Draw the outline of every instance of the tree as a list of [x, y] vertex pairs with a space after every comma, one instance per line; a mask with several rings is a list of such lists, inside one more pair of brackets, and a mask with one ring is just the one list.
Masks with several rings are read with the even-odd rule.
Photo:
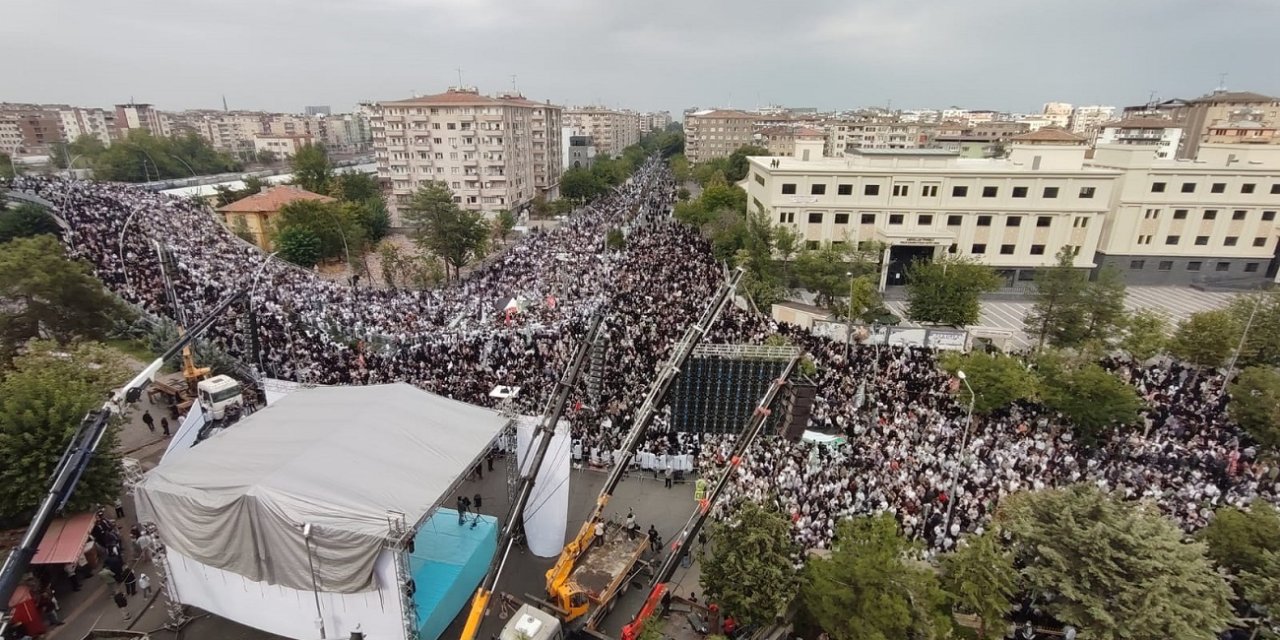
[[330, 182], [333, 178], [333, 170], [328, 158], [326, 149], [323, 144], [307, 144], [296, 151], [291, 162], [295, 184], [313, 193], [324, 194], [328, 192]]
[[620, 251], [625, 248], [626, 240], [622, 230], [618, 228], [610, 228], [606, 235], [606, 247], [611, 250]]
[[1121, 272], [1108, 264], [1100, 270], [1095, 279], [1087, 284], [1084, 295], [1080, 302], [1083, 323], [1082, 340], [1106, 341], [1113, 337], [1122, 326], [1125, 318], [1126, 287]]
[[1054, 266], [1037, 270], [1034, 277], [1034, 303], [1024, 320], [1024, 328], [1037, 338], [1037, 347], [1042, 349], [1047, 341], [1057, 346], [1075, 345], [1084, 335], [1085, 318], [1081, 304], [1087, 285], [1087, 274], [1074, 267], [1074, 252], [1068, 247], [1064, 247], [1057, 253], [1057, 261]]
[[728, 210], [743, 214], [747, 213], [747, 193], [738, 186], [729, 184], [717, 179], [710, 182], [704, 189], [699, 199], [701, 207], [708, 211], [715, 211]]
[[941, 557], [942, 587], [949, 594], [956, 609], [977, 616], [979, 621], [978, 638], [1002, 638], [1006, 630], [1002, 622], [1013, 607], [1019, 589], [1019, 575], [1013, 563], [1012, 554], [1002, 547], [994, 530], [987, 530], [983, 534], [966, 538], [964, 546]]
[[[955, 393], [960, 402], [967, 405], [972, 399], [975, 413], [986, 415], [1018, 401], [1031, 398], [1036, 392], [1035, 380], [1021, 361], [1001, 353], [988, 354], [976, 351], [965, 354], [950, 352], [942, 356], [940, 363], [943, 369], [954, 376], [964, 371], [968, 388], [963, 383], [955, 388]], [[973, 391], [973, 398], [969, 393], [970, 386]]]
[[547, 219], [553, 216], [553, 211], [552, 204], [548, 202], [544, 194], [539, 193], [532, 200], [530, 206], [530, 217], [534, 219]]
[[562, 197], [579, 202], [584, 202], [591, 199], [608, 189], [598, 176], [590, 170], [581, 168], [571, 168], [562, 174], [560, 189]]
[[874, 278], [869, 275], [862, 275], [853, 279], [850, 291], [850, 297], [846, 307], [846, 311], [852, 319], [870, 322], [881, 315], [884, 309], [883, 299], [878, 290]]
[[322, 257], [321, 240], [313, 230], [300, 226], [293, 226], [285, 228], [278, 233], [274, 241], [274, 245], [283, 259], [303, 267], [311, 267], [318, 263]]
[[839, 301], [844, 299], [849, 293], [852, 278], [840, 252], [828, 244], [820, 249], [809, 249], [800, 252], [792, 264], [791, 270], [800, 286], [816, 294], [818, 304], [839, 312], [842, 305]]
[[1263, 365], [1280, 366], [1280, 294], [1273, 292], [1236, 297], [1227, 308], [1228, 313], [1234, 318], [1235, 325], [1242, 328], [1248, 326], [1248, 332], [1240, 353], [1240, 363], [1244, 365], [1258, 364]]
[[913, 321], [932, 324], [951, 325], [960, 327], [975, 324], [980, 317], [980, 295], [999, 289], [1003, 281], [991, 268], [972, 259], [959, 257], [945, 257], [938, 260], [913, 262], [908, 269], [907, 293], [908, 297], [908, 317]]
[[92, 275], [86, 264], [66, 258], [61, 243], [53, 236], [42, 235], [28, 238], [20, 238], [0, 246], [0, 362], [5, 361], [16, 347], [35, 337], [50, 337], [64, 343], [76, 338], [95, 340], [104, 338], [117, 317], [124, 315], [123, 309]]
[[1239, 581], [1245, 599], [1256, 607], [1262, 614], [1263, 619], [1272, 630], [1271, 637], [1275, 636], [1275, 627], [1280, 621], [1280, 553], [1269, 551], [1263, 555], [1262, 567], [1256, 571], [1248, 571], [1242, 574]]
[[193, 133], [170, 137], [157, 136], [144, 129], [134, 129], [124, 138], [103, 149], [98, 142], [85, 141], [83, 156], [92, 163], [95, 178], [106, 181], [138, 182], [188, 177], [237, 171], [242, 167], [234, 158], [213, 148], [207, 140]]
[[372, 200], [381, 200], [382, 196], [381, 189], [377, 181], [371, 174], [353, 171], [347, 171], [333, 175], [328, 191], [329, 195], [343, 201], [357, 203], [362, 203]]
[[1143, 402], [1135, 389], [1096, 364], [1090, 362], [1074, 366], [1044, 365], [1040, 367], [1041, 379], [1040, 400], [1046, 407], [1059, 412], [1069, 419], [1076, 433], [1086, 443], [1098, 441], [1105, 429], [1113, 426], [1134, 424], [1138, 421]]
[[683, 184], [692, 179], [692, 173], [689, 161], [683, 154], [677, 154], [672, 156], [667, 160], [674, 179], [679, 184]]
[[756, 503], [748, 501], [743, 503], [726, 520], [712, 520], [708, 526], [709, 551], [699, 553], [701, 584], [709, 600], [717, 602], [725, 612], [731, 612], [740, 623], [745, 625], [770, 624], [787, 609], [799, 585], [799, 575], [793, 564], [792, 557], [796, 551], [790, 535], [790, 522], [779, 513], [766, 510]]
[[[309, 231], [313, 237], [319, 241], [317, 261], [345, 257], [349, 252], [355, 260], [365, 240], [364, 229], [358, 221], [359, 207], [347, 204], [314, 200], [296, 200], [281, 207], [275, 223], [276, 233], [282, 235], [289, 229], [300, 228]], [[305, 251], [298, 256], [303, 257], [308, 255]], [[307, 246], [310, 242], [305, 242], [299, 248]], [[301, 239], [305, 236], [294, 236]]]
[[1125, 332], [1119, 345], [1138, 361], [1145, 361], [1163, 352], [1168, 342], [1169, 323], [1163, 315], [1149, 309], [1140, 309], [1131, 315], [1125, 323]]
[[1232, 506], [1224, 506], [1217, 509], [1211, 522], [1196, 536], [1207, 544], [1208, 555], [1216, 565], [1225, 568], [1233, 575], [1239, 576], [1246, 572], [1258, 572], [1266, 567], [1265, 554], [1280, 552], [1280, 514], [1274, 506], [1262, 500], [1254, 500], [1246, 511]]
[[769, 152], [766, 148], [754, 145], [743, 145], [730, 154], [725, 171], [725, 177], [728, 182], [735, 183], [746, 178], [749, 170], [748, 156], [768, 156]]
[[1169, 344], [1169, 351], [1176, 357], [1201, 367], [1217, 367], [1222, 365], [1235, 347], [1243, 330], [1229, 311], [1220, 309], [1211, 311], [1197, 312], [1180, 322]]
[[501, 243], [505, 243], [507, 238], [515, 227], [517, 221], [515, 215], [510, 211], [505, 209], [498, 212], [492, 221], [493, 231], [494, 237]]
[[0, 152], [0, 180], [12, 180], [18, 173], [17, 169], [10, 155], [6, 153]]
[[257, 152], [255, 156], [258, 163], [265, 165], [275, 165], [279, 160], [279, 156], [273, 151], [268, 149], [264, 149]]
[[942, 637], [950, 627], [943, 609], [945, 596], [939, 587], [936, 575], [929, 567], [914, 564], [905, 558], [912, 545], [903, 538], [892, 515], [883, 513], [879, 515], [858, 517], [840, 522], [830, 559], [810, 558], [805, 570], [805, 580], [800, 592], [804, 607], [813, 620], [835, 640], [892, 640], [902, 638], [928, 639]]
[[1004, 499], [997, 510], [996, 525], [1010, 536], [1012, 548], [1030, 592], [1053, 595], [1043, 605], [1054, 618], [1089, 632], [1090, 637], [1106, 640], [1185, 640], [1213, 637], [1233, 619], [1229, 603], [1230, 589], [1209, 563], [1203, 543], [1184, 543], [1182, 531], [1150, 505], [1115, 500], [1087, 483], [1059, 489], [1019, 493]]
[[1229, 414], [1249, 435], [1263, 446], [1273, 450], [1280, 449], [1280, 372], [1268, 367], [1255, 366], [1245, 368], [1229, 386], [1230, 401], [1228, 406]]
[[414, 194], [404, 213], [405, 220], [414, 228], [413, 237], [419, 247], [441, 258], [449, 266], [453, 267], [455, 276], [472, 259], [483, 254], [489, 233], [489, 226], [480, 212], [462, 210], [453, 200], [452, 194], [443, 182], [432, 181], [425, 184]]
[[61, 236], [61, 229], [53, 218], [43, 207], [32, 204], [24, 203], [13, 209], [5, 210], [0, 208], [0, 244], [5, 243], [17, 238], [45, 235]]
[[[94, 343], [80, 343], [68, 346], [46, 341], [35, 341], [29, 345], [26, 353], [14, 360], [13, 367], [0, 378], [0, 481], [6, 489], [0, 493], [0, 522], [29, 518], [47, 491], [47, 483], [75, 431], [88, 411], [100, 407], [112, 388], [126, 380], [129, 374], [118, 354]], [[96, 505], [113, 502], [120, 490], [120, 474], [117, 447], [117, 427], [113, 425], [108, 428], [66, 508], [70, 514]]]
[[343, 207], [347, 208], [352, 219], [360, 229], [364, 244], [361, 248], [362, 252], [371, 246], [375, 245], [388, 235], [390, 230], [391, 222], [385, 201], [379, 195], [362, 201], [354, 202], [344, 202]]

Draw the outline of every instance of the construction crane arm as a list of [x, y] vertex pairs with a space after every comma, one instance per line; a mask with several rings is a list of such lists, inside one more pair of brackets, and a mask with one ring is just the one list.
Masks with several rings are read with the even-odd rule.
[[9, 600], [19, 585], [38, 549], [39, 544], [57, 512], [61, 510], [72, 496], [82, 475], [90, 463], [114, 415], [122, 414], [125, 403], [135, 402], [166, 361], [178, 354], [193, 340], [207, 330], [227, 308], [244, 294], [245, 290], [239, 290], [218, 304], [205, 319], [186, 333], [161, 356], [151, 363], [119, 390], [101, 408], [88, 412], [72, 437], [53, 474], [49, 490], [43, 499], [17, 547], [13, 549], [0, 569], [0, 635], [7, 629], [9, 617]]
[[800, 358], [798, 354], [790, 360], [782, 373], [771, 385], [754, 409], [738, 438], [727, 465], [706, 497], [695, 508], [688, 522], [672, 545], [671, 551], [653, 577], [651, 591], [636, 618], [622, 628], [621, 640], [636, 640], [643, 626], [658, 606], [679, 563], [689, 551], [690, 542], [696, 540], [717, 500], [731, 481], [744, 455], [760, 434], [770, 413], [769, 408], [788, 381]]
[[461, 636], [461, 640], [474, 640], [478, 632], [480, 623], [487, 611], [488, 605], [514, 543], [515, 535], [523, 519], [523, 515], [555, 430], [572, 391], [583, 369], [588, 355], [597, 341], [603, 319], [598, 312], [592, 319], [586, 335], [575, 352], [566, 371], [557, 382], [556, 387], [544, 410], [540, 424], [533, 437], [536, 442], [536, 448], [527, 471], [519, 484], [515, 499], [511, 506], [497, 545], [500, 552], [495, 558], [475, 594]]

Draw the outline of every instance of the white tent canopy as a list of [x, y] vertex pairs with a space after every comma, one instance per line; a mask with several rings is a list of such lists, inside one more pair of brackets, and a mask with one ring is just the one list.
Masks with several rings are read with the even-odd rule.
[[[453, 484], [477, 462], [509, 420], [496, 412], [434, 395], [405, 383], [358, 387], [322, 387], [299, 390], [191, 449], [188, 453], [154, 469], [136, 493], [141, 516], [158, 524], [163, 541], [186, 557], [257, 581], [305, 590], [314, 588], [308, 561], [314, 562], [321, 591], [351, 593], [374, 589], [374, 564], [389, 535], [388, 511], [403, 513], [411, 527], [441, 503]], [[306, 524], [312, 525], [309, 545], [302, 532]]]

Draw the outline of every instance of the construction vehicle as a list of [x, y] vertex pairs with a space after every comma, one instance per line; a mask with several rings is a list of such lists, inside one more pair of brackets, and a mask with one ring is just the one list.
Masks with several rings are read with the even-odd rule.
[[591, 321], [586, 335], [576, 350], [567, 369], [558, 381], [544, 409], [540, 423], [531, 440], [530, 449], [534, 452], [526, 473], [520, 481], [497, 545], [499, 552], [495, 557], [473, 598], [462, 634], [463, 640], [472, 640], [476, 637], [482, 618], [486, 615], [493, 591], [502, 573], [519, 531], [523, 525], [523, 516], [557, 425], [591, 351], [599, 338], [602, 322], [601, 314], [597, 313]]
[[698, 322], [690, 327], [673, 349], [669, 359], [659, 371], [623, 442], [590, 516], [585, 520], [579, 532], [563, 549], [556, 563], [546, 574], [547, 600], [541, 602], [566, 624], [581, 618], [592, 610], [611, 609], [616, 602], [615, 597], [625, 590], [636, 571], [636, 565], [648, 544], [647, 535], [636, 536], [638, 542], [620, 526], [603, 522], [604, 511], [628, 467], [637, 446], [665, 401], [672, 384], [696, 346], [711, 328], [731, 299], [744, 271], [740, 268], [732, 273], [716, 292]]
[[[725, 469], [720, 472], [715, 484], [705, 497], [695, 508], [688, 522], [671, 546], [671, 552], [653, 576], [651, 590], [637, 616], [622, 629], [621, 640], [636, 640], [646, 622], [661, 605], [661, 600], [670, 588], [670, 581], [682, 559], [689, 551], [690, 544], [696, 540], [703, 527], [711, 509], [733, 477], [745, 454], [759, 436], [770, 413], [770, 407], [788, 380], [801, 358], [798, 353], [792, 357], [779, 377], [774, 381], [756, 406], [739, 436]], [[600, 620], [588, 620], [588, 628], [598, 626]]]
[[138, 402], [145, 387], [150, 384], [165, 362], [188, 347], [189, 343], [209, 328], [229, 306], [244, 295], [245, 290], [239, 290], [220, 302], [200, 323], [181, 336], [177, 342], [119, 390], [101, 408], [89, 412], [75, 431], [52, 476], [51, 485], [17, 547], [13, 549], [0, 569], [0, 637], [8, 627], [9, 601], [25, 574], [55, 514], [62, 510], [72, 495], [82, 475], [90, 463], [113, 417], [123, 414], [124, 404]]

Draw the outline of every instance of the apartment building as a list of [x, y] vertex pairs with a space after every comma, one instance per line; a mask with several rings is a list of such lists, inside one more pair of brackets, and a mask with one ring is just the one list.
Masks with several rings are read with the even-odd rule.
[[23, 136], [16, 116], [3, 113], [0, 113], [0, 153], [4, 153], [11, 156], [16, 155], [23, 146]]
[[1198, 284], [1251, 287], [1274, 279], [1280, 204], [1280, 145], [1201, 144], [1194, 161], [1156, 157], [1149, 145], [1098, 145], [1089, 167], [1122, 171], [1122, 178], [1112, 193], [1109, 220], [1099, 241], [1097, 263], [1118, 267], [1132, 284]]
[[115, 125], [115, 113], [97, 108], [83, 108], [66, 106], [58, 110], [63, 134], [66, 140], [74, 141], [83, 136], [87, 136], [97, 139], [103, 144], [108, 146], [112, 143], [111, 132]]
[[462, 208], [492, 214], [501, 210], [518, 210], [540, 195], [554, 200], [562, 171], [561, 143], [562, 107], [531, 101], [516, 93], [483, 96], [473, 87], [452, 87], [443, 93], [375, 104], [371, 125], [379, 178], [391, 185], [393, 224], [400, 225], [399, 208], [421, 186], [430, 181], [444, 181], [453, 192], [455, 200]]
[[993, 121], [979, 124], [957, 123], [951, 122], [939, 124], [934, 131], [930, 147], [957, 152], [962, 158], [982, 158], [1002, 156], [1013, 137], [1029, 132], [1029, 126], [1024, 123], [1008, 121]]
[[0, 105], [0, 121], [4, 122], [0, 127], [5, 133], [6, 144], [10, 150], [5, 153], [23, 155], [45, 155], [51, 152], [54, 144], [65, 140], [62, 131], [61, 116], [57, 110], [40, 105], [4, 103]]
[[648, 133], [654, 131], [664, 131], [673, 121], [670, 111], [658, 111], [656, 112], [649, 112], [641, 114], [642, 128], [642, 134]]
[[889, 117], [873, 117], [852, 121], [838, 121], [827, 124], [828, 138], [827, 155], [834, 157], [841, 157], [855, 151], [866, 149], [914, 149], [927, 147], [937, 126], [931, 123], [915, 122], [905, 122]]
[[755, 133], [755, 144], [768, 150], [770, 156], [787, 157], [796, 157], [796, 140], [811, 139], [825, 141], [826, 135], [824, 131], [813, 127], [801, 126], [794, 127], [778, 125], [766, 128]]
[[623, 150], [637, 143], [642, 133], [641, 115], [635, 112], [626, 110], [614, 110], [596, 106], [570, 108], [564, 111], [563, 116], [565, 124], [578, 129], [591, 138], [598, 152], [616, 157], [622, 154]]
[[1040, 116], [1046, 121], [1047, 125], [1065, 129], [1069, 128], [1074, 110], [1073, 105], [1069, 103], [1059, 102], [1044, 103]]
[[1158, 117], [1147, 116], [1125, 118], [1118, 121], [1106, 123], [1100, 127], [1096, 141], [1097, 145], [1130, 145], [1154, 147], [1155, 157], [1159, 159], [1167, 159], [1175, 157], [1183, 134], [1182, 123]]
[[371, 148], [372, 138], [369, 119], [364, 113], [355, 112], [353, 113], [332, 115], [325, 118], [326, 125], [324, 142], [331, 150], [343, 152], [362, 152], [367, 151]]
[[1103, 124], [1113, 120], [1116, 110], [1115, 106], [1095, 105], [1077, 107], [1072, 111], [1070, 130], [1074, 133], [1085, 137], [1089, 139], [1093, 139]]
[[[1181, 159], [1195, 158], [1200, 145], [1207, 143], [1216, 144], [1234, 142], [1218, 136], [1213, 143], [1209, 141], [1214, 125], [1228, 124], [1232, 122], [1251, 121], [1259, 123], [1265, 127], [1280, 128], [1280, 98], [1251, 92], [1235, 92], [1219, 89], [1209, 94], [1192, 100], [1172, 99], [1124, 108], [1124, 117], [1154, 115], [1181, 122], [1185, 127], [1177, 157]], [[1253, 142], [1245, 138], [1244, 142]]]
[[309, 134], [258, 134], [254, 140], [254, 154], [270, 151], [278, 158], [290, 158], [304, 147], [315, 142], [315, 138]]
[[168, 131], [163, 127], [160, 112], [150, 103], [128, 103], [115, 105], [115, 113], [116, 139], [123, 139], [132, 130], [145, 130], [156, 136], [170, 135]]
[[734, 151], [743, 146], [753, 144], [753, 122], [757, 115], [741, 111], [721, 109], [686, 112], [683, 125], [685, 136], [685, 155], [693, 163], [705, 162], [717, 158], [727, 157]]
[[809, 246], [876, 241], [886, 245], [880, 287], [904, 284], [906, 267], [914, 260], [935, 258], [947, 254], [970, 256], [996, 268], [1010, 285], [1031, 280], [1036, 270], [1054, 264], [1057, 252], [1065, 246], [1071, 246], [1077, 268], [1092, 268], [1111, 193], [1122, 171], [1085, 165], [1086, 147], [1080, 137], [1052, 129], [1014, 137], [1007, 159], [966, 159], [954, 152], [936, 149], [856, 149], [839, 158], [750, 157], [750, 172], [741, 185], [747, 191], [749, 207], [764, 211], [775, 225], [791, 227]]

